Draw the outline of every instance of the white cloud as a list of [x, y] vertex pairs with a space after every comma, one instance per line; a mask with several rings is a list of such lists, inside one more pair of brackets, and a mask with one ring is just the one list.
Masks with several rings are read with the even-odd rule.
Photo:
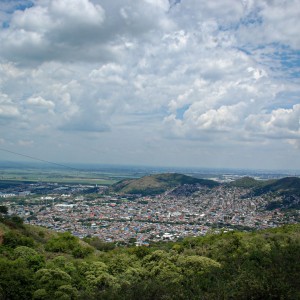
[[3, 118], [8, 117], [6, 118], [15, 117], [19, 115], [19, 113], [18, 108], [11, 105], [3, 104], [1, 102], [0, 107], [0, 117], [5, 117]]
[[[300, 0], [285, 1], [231, 0], [220, 1], [114, 0], [36, 0], [30, 7], [16, 10], [17, 4], [26, 2], [14, 1], [0, 18], [6, 23], [0, 30], [0, 109], [1, 135], [5, 141], [19, 140], [36, 141], [32, 151], [41, 151], [51, 156], [60, 158], [64, 150], [72, 151], [71, 144], [85, 146], [91, 143], [91, 149], [102, 149], [105, 162], [133, 160], [143, 161], [143, 152], [159, 163], [159, 157], [155, 151], [162, 156], [161, 163], [166, 163], [169, 157], [175, 163], [181, 159], [190, 163], [197, 157], [197, 149], [201, 148], [208, 162], [210, 153], [216, 153], [217, 149], [229, 149], [241, 164], [244, 157], [239, 151], [239, 147], [251, 147], [254, 154], [264, 144], [265, 152], [282, 149], [284, 145], [295, 150], [299, 133], [299, 62], [299, 36], [296, 29], [300, 26], [298, 5]], [[62, 149], [50, 152], [51, 145], [46, 141], [49, 136], [55, 136]], [[79, 154], [74, 153], [64, 157], [80, 159]], [[184, 154], [188, 147], [188, 153], [193, 156], [187, 161]], [[87, 159], [92, 160], [99, 157], [93, 152]], [[219, 161], [226, 163], [225, 154]], [[117, 153], [122, 148], [122, 155]], [[170, 148], [173, 154], [169, 156]]]
[[246, 128], [251, 131], [256, 133], [256, 134], [278, 139], [300, 139], [300, 104], [296, 104], [290, 109], [285, 109], [281, 108], [273, 110], [270, 113], [251, 115], [246, 119]]
[[32, 97], [26, 100], [27, 104], [40, 107], [43, 108], [45, 108], [50, 111], [54, 109], [55, 105], [52, 101], [48, 100], [46, 100], [42, 97], [40, 96], [36, 96], [38, 97]]
[[134, 4], [130, 0], [124, 1], [117, 1], [113, 4], [109, 1], [104, 1], [100, 4], [87, 0], [68, 0], [64, 1], [56, 0], [38, 0], [35, 5], [23, 11], [19, 10], [14, 13], [9, 26], [0, 33], [1, 48], [0, 53], [6, 59], [27, 65], [47, 61], [117, 61], [129, 44], [126, 39], [131, 39], [149, 32], [153, 29], [159, 27], [167, 28], [172, 26], [164, 14], [165, 6], [147, 1], [141, 1]]
[[0, 120], [3, 118], [14, 118], [19, 116], [20, 114], [19, 110], [18, 108], [6, 94], [0, 94]]
[[78, 1], [68, 0], [62, 1], [56, 0], [50, 1], [50, 7], [49, 9], [54, 15], [59, 16], [61, 21], [72, 22], [79, 22], [83, 24], [101, 25], [103, 22], [105, 17], [105, 13], [102, 7], [98, 4], [94, 4], [88, 0], [76, 0]]
[[242, 118], [247, 107], [245, 103], [241, 102], [235, 105], [227, 106], [222, 105], [219, 109], [211, 109], [204, 113], [199, 115], [197, 111], [193, 111], [191, 108], [185, 113], [185, 117], [188, 121], [187, 122], [198, 129], [211, 130], [219, 130], [224, 131], [229, 130], [236, 125], [241, 123], [241, 118]]
[[89, 77], [92, 81], [96, 83], [109, 84], [113, 84], [122, 85], [126, 84], [126, 80], [123, 78], [124, 74], [124, 68], [121, 66], [114, 63], [108, 63], [110, 64], [103, 65], [101, 68], [93, 70], [90, 72]]
[[300, 39], [297, 28], [298, 29], [300, 24], [299, 15], [300, 17], [299, 6], [299, 0], [281, 1], [277, 0], [271, 2], [266, 0], [261, 2], [262, 9], [260, 14], [263, 18], [263, 24], [262, 28], [264, 29], [263, 36], [264, 39], [270, 42], [277, 42], [285, 44], [290, 46], [296, 49], [300, 49]]

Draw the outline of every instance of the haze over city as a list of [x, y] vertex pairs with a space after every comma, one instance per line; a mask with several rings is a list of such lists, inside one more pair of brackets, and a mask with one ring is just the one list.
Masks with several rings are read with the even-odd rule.
[[76, 162], [80, 163], [227, 168], [300, 169], [300, 71], [300, 1], [235, 0], [213, 1], [179, 0], [111, 0], [1, 0], [0, 5], [0, 136], [1, 160], [13, 161], [20, 158], [6, 150], [58, 163]]

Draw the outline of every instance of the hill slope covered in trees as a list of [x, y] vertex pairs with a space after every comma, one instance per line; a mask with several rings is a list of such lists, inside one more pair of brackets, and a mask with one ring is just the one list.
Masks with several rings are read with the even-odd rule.
[[187, 238], [179, 242], [153, 244], [148, 247], [115, 247], [96, 238], [86, 238], [83, 242], [69, 233], [55, 233], [42, 228], [22, 224], [22, 220], [17, 217], [2, 217], [0, 223], [0, 299], [198, 299], [300, 299], [300, 256], [300, 225], [290, 225], [279, 228], [249, 233], [229, 232], [194, 238]]

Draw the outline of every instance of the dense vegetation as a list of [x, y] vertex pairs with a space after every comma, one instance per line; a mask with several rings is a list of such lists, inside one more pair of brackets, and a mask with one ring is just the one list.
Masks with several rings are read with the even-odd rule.
[[88, 238], [82, 241], [68, 233], [55, 233], [42, 228], [24, 225], [19, 217], [6, 217], [6, 209], [1, 207], [0, 238], [0, 299], [198, 299], [300, 299], [300, 225], [290, 225], [275, 229], [249, 233], [235, 232], [212, 233], [204, 237], [188, 238], [176, 243], [171, 242], [139, 247], [131, 246], [116, 247], [112, 244], [107, 244], [94, 237]]

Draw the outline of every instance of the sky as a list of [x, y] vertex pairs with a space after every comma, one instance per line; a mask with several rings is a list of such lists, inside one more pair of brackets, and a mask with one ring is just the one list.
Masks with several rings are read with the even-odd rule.
[[75, 162], [80, 163], [220, 168], [283, 169], [300, 170], [300, 0], [113, 0], [0, 0], [0, 160], [16, 160], [21, 158], [5, 150], [59, 163]]

